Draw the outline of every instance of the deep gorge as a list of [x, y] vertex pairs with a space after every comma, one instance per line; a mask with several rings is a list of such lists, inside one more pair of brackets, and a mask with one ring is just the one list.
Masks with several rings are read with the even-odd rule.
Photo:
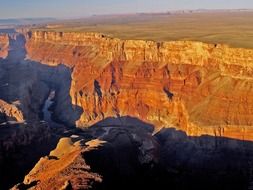
[[[8, 56], [0, 60], [0, 99], [4, 100], [0, 131], [0, 156], [0, 189], [6, 189], [18, 184], [15, 189], [26, 189], [30, 186], [46, 189], [50, 187], [58, 189], [63, 188], [84, 189], [91, 187], [98, 189], [126, 189], [133, 186], [142, 187], [181, 189], [247, 189], [252, 178], [250, 174], [252, 155], [251, 116], [251, 98], [250, 93], [252, 89], [251, 72], [252, 50], [246, 50], [239, 54], [240, 50], [200, 43], [182, 42], [159, 43], [139, 41], [124, 41], [108, 38], [99, 34], [80, 34], [31, 31], [27, 32], [21, 31], [21, 33], [8, 34]], [[54, 103], [51, 107], [53, 123], [43, 122], [42, 110], [51, 90], [55, 91]], [[53, 172], [45, 175], [51, 168]], [[81, 169], [75, 175], [76, 168]], [[211, 106], [206, 110], [206, 103]], [[227, 86], [222, 91], [222, 85]], [[243, 94], [247, 90], [247, 95]]]

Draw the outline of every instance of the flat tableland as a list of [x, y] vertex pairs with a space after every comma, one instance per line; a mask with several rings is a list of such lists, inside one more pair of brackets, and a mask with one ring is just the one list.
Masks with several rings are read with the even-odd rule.
[[53, 23], [41, 28], [42, 30], [59, 31], [84, 32], [100, 32], [109, 36], [124, 39], [135, 39], [160, 41], [183, 40], [187, 40], [200, 41], [210, 43], [221, 43], [227, 44], [233, 47], [253, 48], [253, 11], [227, 11], [221, 12], [217, 11], [211, 12], [178, 13], [142, 14], [114, 15], [94, 16], [85, 19], [67, 20]]

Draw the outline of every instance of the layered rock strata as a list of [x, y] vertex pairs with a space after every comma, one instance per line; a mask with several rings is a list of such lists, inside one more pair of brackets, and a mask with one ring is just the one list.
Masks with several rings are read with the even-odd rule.
[[[252, 100], [253, 82], [252, 78], [253, 66], [253, 50], [236, 48], [231, 48], [225, 45], [213, 44], [207, 44], [199, 42], [180, 41], [174, 42], [163, 42], [123, 40], [107, 37], [101, 34], [90, 33], [52, 32], [32, 31], [26, 33], [26, 42], [27, 58], [52, 66], [63, 64], [73, 69], [70, 93], [72, 104], [83, 109], [83, 113], [75, 125], [85, 127], [109, 116], [134, 116], [154, 124], [157, 129], [172, 126], [186, 131], [188, 135], [198, 136], [204, 134], [215, 136], [221, 136], [247, 140], [253, 140], [253, 113]], [[57, 110], [65, 110], [60, 105]], [[58, 114], [64, 116], [62, 112]]]
[[6, 58], [8, 54], [9, 43], [9, 39], [8, 34], [0, 34], [0, 58]]

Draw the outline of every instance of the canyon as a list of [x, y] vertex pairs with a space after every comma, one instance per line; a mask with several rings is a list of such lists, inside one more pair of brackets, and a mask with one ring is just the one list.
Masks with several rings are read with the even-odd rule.
[[[83, 113], [75, 124], [79, 127], [88, 126], [107, 117], [129, 115], [154, 124], [158, 128], [169, 126], [181, 129], [191, 136], [197, 136], [205, 134], [215, 136], [229, 137], [244, 140], [252, 140], [252, 128], [253, 122], [251, 101], [253, 62], [253, 50], [230, 48], [226, 45], [212, 44], [206, 44], [199, 42], [164, 42], [158, 43], [150, 41], [136, 41], [115, 39], [94, 33], [66, 33], [36, 31], [29, 34], [26, 42], [27, 58], [48, 65], [55, 66], [63, 64], [72, 69], [70, 93], [72, 104], [83, 108]], [[65, 116], [62, 120], [66, 120]]]
[[[100, 33], [52, 32], [31, 29], [19, 29], [13, 33], [0, 34], [0, 189], [27, 189], [127, 189], [133, 186], [141, 188], [146, 187], [161, 188], [165, 186], [174, 189], [247, 189], [253, 180], [252, 172], [253, 168], [252, 142], [253, 138], [253, 99], [251, 95], [253, 91], [253, 49], [231, 48], [226, 45], [187, 41], [160, 42], [137, 40], [123, 40], [109, 37]], [[13, 174], [15, 168], [18, 172]]]

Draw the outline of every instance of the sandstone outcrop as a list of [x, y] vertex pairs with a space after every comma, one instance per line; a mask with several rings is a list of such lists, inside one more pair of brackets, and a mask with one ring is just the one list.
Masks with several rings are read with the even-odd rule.
[[[112, 118], [107, 121], [115, 124], [111, 126], [106, 123], [99, 123], [85, 131], [79, 130], [73, 130], [71, 136], [60, 139], [56, 148], [46, 157], [42, 157], [32, 170], [25, 177], [23, 182], [17, 185], [12, 189], [22, 189], [22, 187], [29, 187], [32, 189], [41, 189], [45, 190], [50, 189], [60, 189], [69, 185], [72, 189], [90, 189], [95, 187], [99, 187], [103, 189], [109, 189], [113, 187], [121, 187], [125, 190], [125, 185], [121, 186], [123, 182], [131, 182], [128, 186], [133, 185], [131, 180], [136, 179], [139, 184], [141, 180], [144, 180], [137, 177], [145, 174], [146, 168], [152, 169], [159, 162], [159, 144], [148, 130], [140, 126], [116, 126], [114, 125], [120, 121]], [[145, 126], [145, 122], [140, 124]], [[130, 118], [121, 118], [124, 120]]]
[[[253, 108], [251, 103], [253, 100], [251, 94], [253, 90], [252, 76], [253, 68], [253, 50], [248, 49], [232, 48], [225, 45], [185, 41], [163, 42], [124, 40], [106, 37], [102, 34], [90, 33], [52, 32], [32, 31], [25, 34], [27, 41], [26, 45], [27, 59], [34, 60], [45, 64], [54, 66], [64, 64], [73, 70], [70, 92], [72, 104], [82, 108], [84, 112], [76, 123], [80, 127], [88, 126], [104, 118], [111, 116], [134, 116], [154, 124], [157, 129], [172, 126], [185, 131], [190, 135], [197, 136], [204, 134], [215, 136], [221, 136], [247, 140], [253, 140]], [[58, 110], [66, 109], [58, 105]], [[58, 113], [64, 115], [62, 111]]]
[[[169, 128], [161, 130], [153, 136], [151, 126], [135, 118], [108, 118], [85, 130], [76, 129], [71, 131], [69, 137], [62, 138], [55, 149], [47, 156], [41, 158], [35, 166], [24, 179], [23, 183], [17, 185], [12, 189], [20, 189], [25, 188], [46, 190], [51, 189], [129, 189], [134, 186], [136, 188], [162, 189], [165, 187], [172, 189], [219, 189], [223, 190], [225, 185], [228, 189], [245, 189], [244, 186], [247, 185], [247, 172], [250, 166], [249, 163], [252, 159], [249, 155], [253, 148], [253, 144], [245, 141], [223, 138], [206, 136], [198, 137], [188, 137], [185, 132]], [[124, 125], [132, 123], [136, 125]]]
[[[117, 179], [126, 181], [132, 179], [136, 175], [140, 175], [138, 170], [144, 165], [151, 166], [158, 163], [159, 157], [159, 146], [156, 140], [152, 137], [151, 132], [140, 126], [132, 127], [114, 126], [121, 121], [112, 118], [107, 121], [115, 124], [111, 126], [106, 123], [100, 123], [85, 131], [73, 131], [71, 136], [60, 139], [60, 140], [56, 148], [46, 157], [42, 157], [32, 170], [26, 176], [23, 183], [16, 185], [14, 189], [21, 189], [22, 187], [32, 187], [32, 189], [60, 189], [68, 184], [74, 189], [89, 189], [98, 185], [107, 185], [113, 183], [117, 186], [121, 183]], [[122, 120], [126, 119], [130, 118], [122, 118]]]
[[25, 178], [23, 184], [15, 185], [17, 186], [11, 189], [19, 189], [23, 186], [31, 187], [31, 189], [63, 189], [90, 189], [94, 184], [102, 181], [101, 176], [97, 174], [90, 171], [90, 166], [86, 164], [84, 159], [82, 158], [82, 154], [91, 149], [94, 149], [102, 143], [98, 139], [97, 143], [87, 143], [87, 147], [80, 145], [82, 144], [81, 140], [74, 143], [70, 138], [62, 138], [59, 142], [55, 150], [51, 151], [50, 155], [46, 157], [41, 158], [32, 170]]
[[24, 118], [22, 113], [15, 105], [11, 105], [6, 102], [2, 100], [0, 100], [0, 115], [6, 119], [4, 120], [11, 121], [24, 122]]
[[8, 54], [9, 44], [9, 38], [7, 34], [0, 34], [0, 58], [6, 58]]

